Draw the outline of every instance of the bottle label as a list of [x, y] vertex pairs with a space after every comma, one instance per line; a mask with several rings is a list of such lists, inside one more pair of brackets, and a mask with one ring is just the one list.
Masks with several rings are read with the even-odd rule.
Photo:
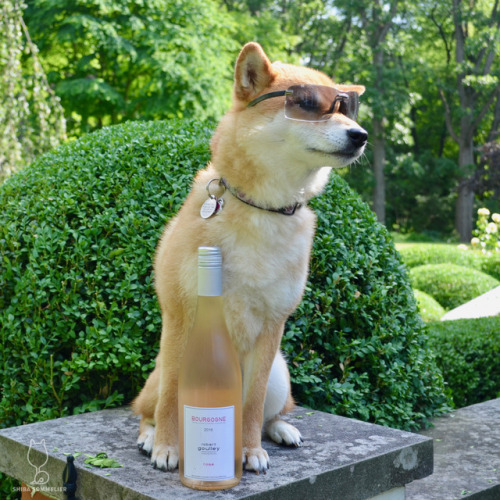
[[184, 405], [184, 475], [188, 478], [205, 481], [217, 481], [235, 478], [235, 437], [234, 406], [213, 408], [195, 407]]

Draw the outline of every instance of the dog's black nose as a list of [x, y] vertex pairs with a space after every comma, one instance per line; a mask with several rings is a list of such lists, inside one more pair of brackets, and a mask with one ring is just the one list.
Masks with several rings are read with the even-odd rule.
[[358, 148], [362, 147], [367, 141], [368, 135], [368, 133], [364, 130], [360, 128], [352, 128], [347, 131], [347, 133], [351, 141], [352, 145]]

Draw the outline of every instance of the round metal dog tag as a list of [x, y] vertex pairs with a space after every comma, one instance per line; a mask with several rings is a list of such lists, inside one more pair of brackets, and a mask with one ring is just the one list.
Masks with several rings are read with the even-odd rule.
[[217, 211], [218, 205], [217, 199], [215, 197], [211, 197], [205, 201], [202, 206], [200, 212], [201, 217], [205, 219], [210, 218]]

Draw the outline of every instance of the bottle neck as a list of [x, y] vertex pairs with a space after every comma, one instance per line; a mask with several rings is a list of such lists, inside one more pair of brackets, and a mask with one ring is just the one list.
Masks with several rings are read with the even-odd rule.
[[201, 297], [213, 297], [222, 295], [222, 271], [221, 267], [198, 267], [198, 295]]

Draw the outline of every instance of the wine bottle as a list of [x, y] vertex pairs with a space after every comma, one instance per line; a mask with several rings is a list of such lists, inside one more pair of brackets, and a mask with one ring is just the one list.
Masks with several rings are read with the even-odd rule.
[[178, 387], [179, 437], [179, 469], [181, 482], [188, 487], [205, 490], [229, 489], [239, 483], [242, 473], [242, 390], [241, 373], [238, 357], [226, 327], [223, 310], [222, 296], [222, 259], [219, 247], [200, 247], [198, 255], [198, 302], [194, 325], [189, 335], [180, 368]]

